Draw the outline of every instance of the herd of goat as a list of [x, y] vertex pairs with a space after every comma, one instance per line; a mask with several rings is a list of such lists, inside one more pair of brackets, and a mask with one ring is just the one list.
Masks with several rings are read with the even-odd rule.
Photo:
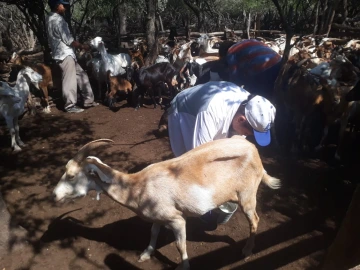
[[[278, 111], [275, 125], [277, 141], [296, 149], [310, 147], [319, 149], [325, 144], [329, 128], [335, 123], [340, 122], [339, 145], [336, 157], [340, 158], [344, 133], [349, 121], [355, 122], [360, 111], [358, 102], [354, 101], [356, 97], [351, 93], [360, 87], [358, 83], [360, 63], [360, 42], [356, 40], [349, 40], [329, 38], [316, 38], [308, 36], [299, 38], [294, 36], [289, 59], [283, 66], [277, 78], [274, 91], [265, 96], [275, 103]], [[89, 42], [94, 52], [78, 52], [78, 62], [89, 75], [96, 96], [112, 109], [121, 97], [137, 110], [142, 106], [143, 98], [145, 94], [150, 96], [154, 105], [162, 104], [162, 97], [165, 92], [170, 100], [180, 91], [194, 85], [216, 80], [227, 80], [226, 54], [229, 48], [241, 39], [235, 38], [227, 40], [202, 34], [199, 38], [190, 41], [165, 38], [158, 39], [159, 54], [152, 66], [143, 66], [147, 51], [145, 42], [139, 39], [133, 41], [133, 48], [123, 53], [109, 54], [101, 37], [94, 38]], [[29, 98], [28, 104], [31, 111], [35, 110], [26, 82], [31, 83], [41, 90], [43, 110], [46, 114], [50, 112], [49, 99], [49, 89], [54, 86], [58, 88], [58, 79], [50, 67], [42, 63], [28, 65], [36, 72], [42, 76], [42, 80], [32, 81], [26, 72], [19, 72], [15, 86], [11, 87], [8, 83], [2, 82], [0, 90], [1, 104], [0, 108], [10, 131], [13, 149], [17, 151], [23, 143], [19, 139], [17, 117], [24, 112], [24, 99]], [[321, 121], [318, 125], [324, 131], [315, 146], [310, 144], [307, 139], [311, 134], [311, 122], [315, 113]], [[281, 55], [285, 48], [285, 36], [274, 39], [257, 38]], [[28, 64], [27, 58], [14, 53], [9, 62], [14, 70], [18, 71]], [[294, 136], [289, 138], [280, 133], [284, 125], [293, 126]], [[245, 84], [245, 89], [257, 95], [256, 89], [248, 89]], [[21, 98], [21, 103], [15, 98]]]
[[[186, 247], [186, 218], [190, 216], [199, 216], [227, 202], [234, 202], [240, 205], [247, 218], [250, 228], [250, 236], [243, 250], [244, 256], [249, 256], [252, 251], [259, 220], [256, 210], [256, 192], [261, 181], [274, 190], [280, 187], [280, 180], [268, 175], [264, 169], [257, 148], [247, 140], [239, 136], [203, 144], [179, 157], [151, 165], [136, 173], [128, 174], [115, 170], [90, 153], [95, 149], [113, 141], [106, 139], [97, 140], [87, 144], [67, 163], [65, 172], [53, 192], [56, 201], [83, 196], [90, 190], [107, 193], [111, 198], [132, 210], [144, 219], [153, 222], [150, 244], [141, 255], [139, 261], [145, 261], [153, 254], [161, 224], [173, 230], [182, 262], [178, 268], [189, 269], [189, 262]], [[294, 45], [290, 52], [290, 58], [283, 66], [274, 83], [275, 89], [268, 96], [276, 104], [277, 112], [275, 127], [288, 133], [288, 129], [283, 125], [294, 125], [295, 140], [289, 140], [294, 147], [301, 148], [307, 145], [306, 137], [311, 133], [311, 121], [318, 116], [322, 134], [316, 148], [320, 148], [324, 145], [330, 127], [340, 120], [339, 142], [336, 157], [340, 158], [345, 130], [350, 120], [354, 122], [360, 112], [359, 108], [360, 90], [359, 75], [360, 61], [360, 43], [354, 40], [346, 41], [338, 39], [304, 37], [293, 40]], [[98, 53], [96, 57], [85, 53], [79, 56], [78, 61], [88, 73], [90, 78], [94, 80], [98, 97], [104, 100], [109, 107], [113, 107], [122, 94], [135, 109], [141, 108], [143, 95], [147, 94], [151, 97], [155, 106], [162, 103], [161, 97], [165, 91], [171, 100], [177, 93], [191, 86], [213, 80], [224, 80], [227, 72], [225, 59], [228, 49], [239, 40], [224, 40], [202, 34], [197, 40], [186, 41], [159, 39], [160, 53], [152, 66], [144, 67], [146, 48], [144, 43], [137, 40], [133, 50], [115, 55], [108, 53], [102, 39], [98, 36], [89, 42]], [[14, 67], [19, 66], [19, 72], [14, 86], [2, 81], [0, 85], [0, 110], [5, 119], [11, 135], [11, 143], [14, 150], [19, 151], [24, 144], [19, 137], [18, 118], [24, 111], [26, 101], [31, 106], [30, 84], [42, 90], [44, 113], [50, 112], [48, 89], [52, 87], [54, 77], [51, 68], [42, 63], [23, 67], [25, 59], [15, 54], [10, 61]], [[282, 37], [274, 40], [259, 39], [280, 54], [284, 51], [285, 39]], [[285, 142], [281, 132], [275, 132], [277, 140]], [[159, 99], [156, 103], [156, 92]]]

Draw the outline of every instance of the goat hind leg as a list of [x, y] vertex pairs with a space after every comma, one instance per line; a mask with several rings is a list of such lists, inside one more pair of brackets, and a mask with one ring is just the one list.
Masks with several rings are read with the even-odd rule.
[[148, 93], [150, 96], [152, 100], [154, 105], [154, 110], [157, 106], [157, 102], [156, 104], [154, 89], [150, 88], [149, 90], [148, 88]]
[[6, 118], [7, 127], [8, 127], [10, 133], [11, 139], [11, 145], [12, 149], [16, 152], [21, 150], [20, 146], [17, 144], [16, 139], [16, 131], [14, 127], [14, 123], [15, 121], [11, 118]]
[[246, 243], [246, 244], [242, 251], [243, 254], [246, 258], [250, 256], [255, 245], [255, 237], [258, 225], [259, 219], [259, 218], [256, 212], [256, 198], [251, 198], [245, 203], [243, 202], [241, 203], [243, 211], [249, 223], [250, 229], [250, 236]]
[[51, 113], [51, 110], [49, 104], [48, 89], [47, 87], [43, 87], [42, 89], [44, 98], [43, 96], [44, 107], [43, 112], [46, 113]]
[[158, 236], [160, 229], [160, 225], [155, 223], [153, 223], [151, 230], [151, 237], [150, 242], [148, 246], [143, 252], [140, 256], [140, 257], [138, 261], [141, 262], [148, 260], [154, 252]]
[[190, 267], [187, 253], [186, 248], [186, 222], [184, 218], [180, 217], [171, 222], [171, 224], [169, 224], [170, 227], [173, 231], [175, 236], [176, 242], [176, 246], [181, 256], [182, 262], [176, 269], [190, 269]]

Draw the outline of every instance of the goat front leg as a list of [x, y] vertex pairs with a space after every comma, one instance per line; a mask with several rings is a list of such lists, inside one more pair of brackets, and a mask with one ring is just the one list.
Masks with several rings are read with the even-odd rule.
[[316, 152], [317, 151], [321, 150], [324, 146], [325, 139], [327, 138], [329, 127], [327, 124], [324, 128], [322, 137], [319, 143], [315, 148]]
[[28, 109], [31, 115], [36, 115], [36, 105], [34, 99], [33, 100], [32, 96], [30, 92], [28, 96], [27, 103]]
[[337, 145], [335, 156], [334, 156], [336, 160], [340, 161], [341, 159], [341, 154], [345, 143], [344, 141], [345, 133], [349, 117], [349, 113], [348, 112], [343, 116], [342, 117], [340, 123], [339, 137], [338, 142], [338, 147]]
[[15, 139], [18, 145], [22, 147], [26, 146], [25, 143], [23, 143], [19, 135], [19, 130], [18, 119], [16, 116], [13, 121], [14, 122], [15, 134]]
[[49, 104], [48, 90], [47, 85], [46, 87], [42, 87], [43, 95], [43, 99], [44, 107], [43, 112], [46, 113], [51, 113], [51, 110]]
[[184, 218], [182, 217], [178, 217], [178, 218], [172, 221], [169, 225], [169, 226], [173, 231], [175, 236], [176, 242], [176, 246], [181, 256], [182, 262], [176, 269], [190, 269], [190, 266], [186, 249], [186, 222]]
[[152, 225], [151, 232], [151, 237], [150, 242], [148, 246], [140, 256], [139, 260], [137, 261], [142, 262], [148, 260], [154, 252], [158, 236], [160, 229], [160, 225], [155, 223]]
[[152, 100], [154, 105], [154, 110], [157, 106], [157, 102], [156, 104], [154, 89], [153, 88], [149, 88], [148, 91], [149, 96], [150, 94], [151, 100]]
[[159, 101], [158, 103], [162, 109], [162, 100], [163, 102], [162, 97], [162, 87], [158, 87], [158, 91]]
[[13, 150], [13, 151], [18, 152], [16, 151], [21, 151], [21, 149], [17, 143], [16, 142], [16, 132], [14, 126], [14, 119], [12, 118], [6, 118], [6, 123], [10, 133], [11, 137], [11, 146]]

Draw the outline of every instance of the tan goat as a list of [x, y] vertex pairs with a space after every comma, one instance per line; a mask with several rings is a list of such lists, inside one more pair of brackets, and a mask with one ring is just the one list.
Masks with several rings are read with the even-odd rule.
[[111, 70], [107, 71], [107, 77], [109, 84], [109, 90], [107, 94], [106, 95], [106, 101], [105, 101], [110, 108], [115, 106], [116, 101], [117, 96], [122, 96], [126, 97], [128, 105], [133, 105], [133, 103], [132, 84], [127, 80], [123, 78], [123, 75], [112, 76], [110, 71]]
[[176, 240], [176, 245], [181, 255], [182, 261], [178, 268], [189, 269], [189, 263], [186, 248], [186, 218], [190, 216], [200, 216], [228, 201], [238, 203], [244, 212], [250, 226], [250, 236], [243, 250], [244, 256], [249, 256], [252, 252], [259, 219], [256, 210], [256, 194], [261, 181], [271, 188], [276, 189], [280, 187], [280, 180], [268, 175], [264, 169], [257, 148], [251, 143], [238, 135], [231, 138], [218, 140], [204, 144], [190, 151], [179, 157], [150, 165], [139, 172], [132, 174], [124, 173], [111, 168], [96, 157], [88, 156], [90, 150], [113, 141], [106, 139], [102, 139], [91, 142], [84, 146], [66, 165], [66, 171], [53, 192], [56, 201], [62, 201], [68, 198], [73, 198], [86, 195], [90, 189], [106, 192], [112, 199], [129, 208], [142, 218], [153, 223], [150, 244], [140, 256], [139, 261], [145, 261], [153, 254], [161, 224], [173, 230]]

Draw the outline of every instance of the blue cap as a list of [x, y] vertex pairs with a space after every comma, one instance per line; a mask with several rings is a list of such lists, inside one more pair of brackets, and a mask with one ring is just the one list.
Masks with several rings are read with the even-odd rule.
[[62, 4], [65, 5], [69, 5], [70, 3], [66, 1], [60, 0], [49, 0], [48, 3], [48, 4], [51, 8], [56, 7], [56, 5]]
[[265, 146], [269, 145], [271, 141], [271, 137], [270, 130], [274, 122], [275, 118], [276, 110], [273, 104], [268, 100], [263, 97], [259, 96], [255, 96], [249, 101], [245, 107], [245, 115], [248, 122], [252, 127], [256, 142], [261, 146]]
[[261, 132], [254, 130], [253, 129], [254, 136], [257, 143], [261, 146], [266, 146], [270, 144], [271, 140], [271, 134], [270, 130], [269, 130], [265, 132]]

